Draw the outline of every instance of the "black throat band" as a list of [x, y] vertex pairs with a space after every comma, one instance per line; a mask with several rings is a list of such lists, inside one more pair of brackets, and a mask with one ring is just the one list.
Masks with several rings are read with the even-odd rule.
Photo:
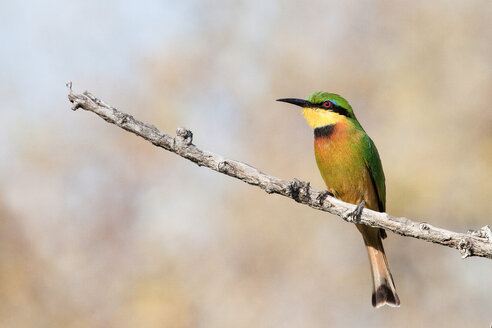
[[319, 127], [318, 127], [314, 129], [314, 134], [315, 138], [325, 137], [329, 137], [334, 131], [335, 127], [335, 124], [331, 124]]

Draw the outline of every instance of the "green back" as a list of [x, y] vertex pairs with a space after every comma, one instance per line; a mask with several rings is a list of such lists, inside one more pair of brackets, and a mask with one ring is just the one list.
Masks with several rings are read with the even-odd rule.
[[371, 176], [375, 189], [377, 190], [379, 210], [385, 213], [386, 209], [386, 197], [385, 178], [380, 158], [376, 147], [373, 142], [368, 135], [364, 133], [364, 136], [362, 142], [363, 149], [366, 166]]

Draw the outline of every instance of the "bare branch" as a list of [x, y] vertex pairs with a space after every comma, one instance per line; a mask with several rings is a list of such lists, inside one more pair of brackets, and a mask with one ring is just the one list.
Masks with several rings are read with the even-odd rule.
[[[257, 186], [269, 193], [279, 194], [316, 209], [331, 213], [349, 222], [354, 222], [353, 212], [356, 206], [334, 198], [325, 191], [319, 191], [311, 188], [309, 182], [302, 182], [296, 179], [288, 181], [266, 174], [251, 166], [198, 148], [192, 142], [192, 132], [184, 128], [178, 128], [175, 137], [170, 136], [159, 130], [155, 126], [138, 121], [132, 116], [122, 112], [106, 104], [86, 91], [82, 94], [73, 94], [70, 81], [67, 85], [70, 90], [68, 97], [73, 104], [72, 109], [75, 110], [79, 108], [93, 112], [108, 122], [133, 133], [158, 146], [175, 153], [197, 164], [241, 180], [249, 184]], [[357, 217], [358, 223], [385, 229], [403, 236], [412, 237], [454, 248], [460, 251], [463, 258], [474, 256], [484, 257], [492, 259], [492, 232], [488, 224], [477, 231], [468, 231], [468, 233], [459, 233], [436, 227], [424, 222], [416, 222], [403, 217], [394, 217], [388, 214], [364, 209], [361, 215]]]

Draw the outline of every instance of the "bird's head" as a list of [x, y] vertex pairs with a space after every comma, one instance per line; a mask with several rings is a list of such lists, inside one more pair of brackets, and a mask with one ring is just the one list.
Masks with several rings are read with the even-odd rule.
[[308, 96], [306, 100], [294, 98], [289, 98], [279, 99], [276, 101], [287, 102], [302, 107], [303, 111], [303, 114], [311, 128], [314, 128], [337, 123], [348, 120], [358, 126], [360, 126], [353, 112], [352, 108], [346, 99], [337, 94], [325, 92], [314, 92]]

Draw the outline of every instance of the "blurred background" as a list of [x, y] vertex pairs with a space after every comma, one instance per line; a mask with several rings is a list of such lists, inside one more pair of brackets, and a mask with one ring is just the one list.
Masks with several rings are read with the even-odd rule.
[[283, 97], [304, 97], [317, 90], [339, 93], [350, 101], [362, 125], [378, 146], [387, 178], [387, 212], [463, 232], [491, 223], [492, 171], [492, 6], [489, 0], [385, 1], [152, 1], [25, 1], [0, 3], [0, 287], [0, 327], [416, 327], [488, 327], [492, 320], [492, 261], [481, 258], [461, 259], [458, 251], [389, 233], [385, 246], [402, 304], [400, 309], [372, 309], [370, 271], [361, 237], [354, 227], [334, 217], [197, 166], [103, 121], [92, 113], [70, 110], [65, 83], [71, 79], [75, 92], [90, 91], [104, 101], [173, 135], [178, 125], [192, 129], [196, 146], [248, 163], [283, 179], [299, 178], [322, 190], [323, 184], [314, 161], [312, 133], [298, 110], [274, 100]]

